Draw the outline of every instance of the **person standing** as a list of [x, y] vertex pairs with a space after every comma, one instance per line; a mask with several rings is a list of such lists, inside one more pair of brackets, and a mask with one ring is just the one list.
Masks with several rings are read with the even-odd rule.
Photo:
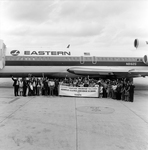
[[103, 96], [103, 86], [100, 82], [100, 87], [99, 90], [100, 92], [99, 95], [101, 99]]
[[133, 83], [130, 83], [129, 87], [130, 85], [129, 94], [129, 101], [132, 102], [134, 101], [134, 91], [135, 85]]
[[[55, 95], [58, 96], [58, 91], [59, 83], [57, 78], [55, 81]], [[72, 81], [71, 82], [72, 84]]]
[[20, 79], [19, 84], [19, 88], [20, 96], [23, 96], [23, 81], [24, 80]]
[[98, 82], [96, 82], [95, 87], [99, 88], [98, 89], [98, 99], [100, 96], [100, 87]]
[[112, 98], [112, 85], [110, 80], [107, 87], [107, 97]]
[[26, 96], [27, 86], [27, 81], [25, 77], [23, 80], [23, 96], [25, 97]]
[[117, 85], [115, 81], [112, 86], [112, 98], [115, 99], [116, 99], [116, 94], [117, 92], [116, 91]]
[[14, 79], [12, 75], [12, 80], [14, 81], [13, 85], [14, 89], [14, 96], [18, 96], [19, 84], [18, 78], [15, 79], [15, 77]]
[[121, 89], [121, 100], [125, 100], [125, 88], [123, 83], [122, 82]]
[[130, 87], [128, 83], [127, 83], [125, 87], [125, 101], [129, 101], [129, 93]]
[[46, 78], [43, 83], [44, 85], [44, 93], [46, 97], [48, 94], [48, 79]]
[[50, 96], [54, 96], [54, 93], [53, 92], [55, 87], [55, 83], [53, 79], [50, 81]]
[[48, 82], [48, 94], [50, 97], [51, 91], [51, 79], [49, 79]]
[[33, 89], [33, 82], [31, 80], [29, 83], [29, 91], [28, 96], [34, 96]]
[[34, 76], [33, 83], [33, 95], [35, 96], [37, 92], [36, 90], [37, 88], [36, 82], [36, 78]]
[[44, 78], [42, 78], [40, 79], [41, 91], [41, 95], [44, 95], [44, 85], [43, 81], [44, 83]]
[[39, 79], [37, 79], [37, 96], [39, 96], [41, 92], [41, 84]]
[[103, 87], [103, 98], [107, 98], [107, 81], [106, 81], [102, 83]]
[[121, 84], [119, 83], [118, 82], [116, 90], [117, 94], [116, 92], [116, 98], [117, 100], [121, 100]]

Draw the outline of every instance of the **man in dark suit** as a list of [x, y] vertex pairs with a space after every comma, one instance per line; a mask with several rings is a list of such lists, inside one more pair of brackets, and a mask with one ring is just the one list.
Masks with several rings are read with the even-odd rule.
[[15, 80], [15, 77], [14, 79], [12, 75], [12, 80], [14, 81], [13, 85], [14, 89], [14, 96], [18, 96], [19, 85], [19, 81], [17, 77]]
[[28, 84], [26, 78], [24, 78], [23, 81], [23, 95], [25, 98], [27, 89]]
[[132, 102], [134, 101], [134, 91], [135, 85], [132, 83], [130, 83], [129, 98], [129, 101]]

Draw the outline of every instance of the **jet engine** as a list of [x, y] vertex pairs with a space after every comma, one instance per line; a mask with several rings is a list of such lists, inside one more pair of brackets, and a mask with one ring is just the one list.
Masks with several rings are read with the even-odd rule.
[[2, 40], [0, 40], [0, 69], [3, 69], [5, 66], [5, 55], [6, 47]]
[[134, 41], [134, 47], [137, 48], [143, 48], [147, 46], [148, 45], [148, 41], [136, 39]]
[[143, 58], [143, 62], [147, 65], [148, 65], [148, 56], [146, 54]]

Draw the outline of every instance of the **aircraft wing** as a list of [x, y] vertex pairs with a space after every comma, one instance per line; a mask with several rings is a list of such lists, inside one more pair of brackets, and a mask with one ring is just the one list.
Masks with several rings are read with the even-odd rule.
[[129, 77], [127, 78], [143, 77], [148, 76], [148, 70], [138, 70], [126, 68], [118, 67], [111, 68], [105, 67], [107, 68], [91, 67], [72, 67], [74, 68], [69, 68], [67, 71], [74, 74], [79, 75], [86, 75], [101, 76], [115, 76], [120, 78]]
[[132, 69], [131, 71], [130, 69], [128, 73], [134, 76], [138, 75], [136, 76], [138, 77], [143, 77], [148, 76], [148, 70], [144, 69], [146, 70], [140, 69]]

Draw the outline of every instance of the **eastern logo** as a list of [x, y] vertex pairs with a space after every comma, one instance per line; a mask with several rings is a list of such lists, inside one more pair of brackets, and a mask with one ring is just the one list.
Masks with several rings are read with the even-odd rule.
[[66, 51], [24, 51], [24, 55], [71, 55], [71, 53]]
[[21, 52], [17, 50], [13, 50], [9, 53], [13, 56], [18, 56], [20, 53]]

